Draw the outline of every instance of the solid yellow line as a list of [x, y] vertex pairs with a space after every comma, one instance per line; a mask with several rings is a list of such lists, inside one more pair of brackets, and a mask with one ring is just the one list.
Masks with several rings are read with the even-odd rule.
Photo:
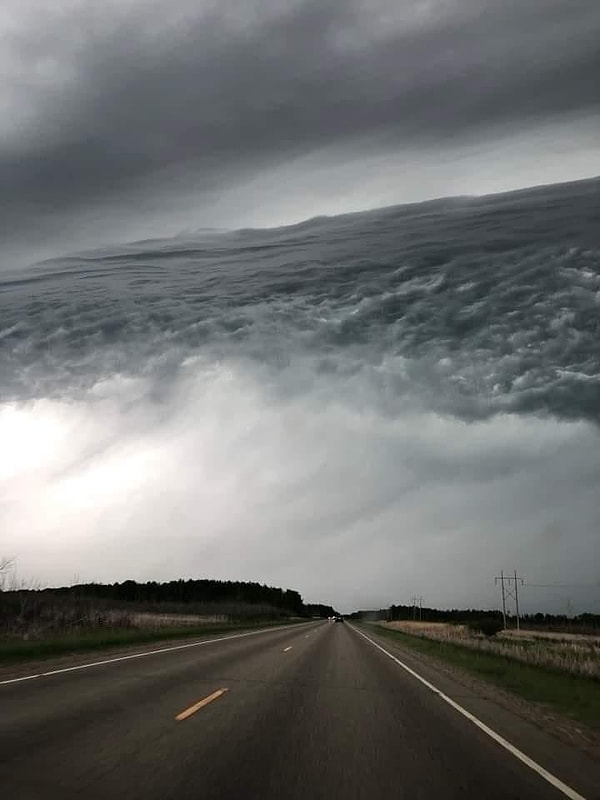
[[178, 721], [183, 721], [202, 708], [220, 697], [229, 689], [224, 688], [216, 691], [178, 714], [175, 718]]

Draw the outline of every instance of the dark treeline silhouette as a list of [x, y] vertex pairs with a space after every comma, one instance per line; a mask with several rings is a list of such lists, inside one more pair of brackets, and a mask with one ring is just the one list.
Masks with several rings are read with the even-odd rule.
[[23, 588], [0, 591], [0, 637], [24, 637], [28, 639], [38, 639], [59, 634], [103, 628], [147, 628], [179, 625], [281, 621], [294, 618], [328, 617], [334, 613], [330, 605], [318, 604], [305, 604], [299, 592], [252, 582], [205, 579], [180, 579], [166, 582], [149, 581], [141, 583], [131, 580], [109, 584], [89, 583], [43, 589]]
[[484, 618], [502, 618], [502, 613], [496, 610], [454, 609], [449, 610], [429, 608], [421, 608], [411, 605], [393, 605], [388, 608], [357, 611], [350, 615], [350, 619], [373, 621], [420, 620], [434, 622], [448, 622], [463, 623]]
[[322, 604], [305, 604], [305, 616], [325, 618], [336, 615], [336, 612], [331, 606]]
[[126, 603], [146, 606], [151, 605], [174, 604], [178, 605], [232, 603], [268, 606], [295, 616], [305, 616], [305, 608], [301, 595], [296, 591], [263, 585], [255, 582], [226, 581], [207, 579], [181, 579], [167, 582], [150, 581], [141, 583], [131, 580], [110, 584], [91, 583], [41, 590], [57, 596], [74, 596], [91, 599], [108, 600], [117, 604]]
[[431, 608], [421, 608], [411, 605], [393, 605], [383, 611], [384, 616], [380, 618], [390, 621], [420, 619], [435, 622], [449, 622], [466, 623], [484, 618], [502, 618], [502, 613], [498, 610], [460, 609], [452, 609], [448, 610]]

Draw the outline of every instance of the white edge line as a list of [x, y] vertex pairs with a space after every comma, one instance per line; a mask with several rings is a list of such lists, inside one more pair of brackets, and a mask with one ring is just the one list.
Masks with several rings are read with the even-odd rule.
[[364, 633], [353, 626], [349, 627], [386, 655], [407, 672], [485, 733], [498, 744], [531, 769], [571, 800], [586, 800], [583, 796], [567, 785], [528, 756], [440, 690]]
[[58, 669], [0, 681], [0, 686], [12, 684], [85, 669], [123, 661], [141, 658], [153, 655], [206, 645], [228, 640], [281, 630], [291, 626], [277, 626], [279, 627], [246, 632], [208, 640], [204, 640], [137, 653], [127, 655]]

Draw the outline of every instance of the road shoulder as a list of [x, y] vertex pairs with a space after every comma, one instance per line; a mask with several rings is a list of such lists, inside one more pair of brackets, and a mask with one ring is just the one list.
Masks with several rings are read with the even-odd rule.
[[457, 667], [410, 649], [379, 632], [376, 625], [359, 625], [358, 629], [476, 717], [529, 756], [568, 784], [572, 785], [586, 797], [600, 798], [600, 737], [577, 723], [501, 689]]

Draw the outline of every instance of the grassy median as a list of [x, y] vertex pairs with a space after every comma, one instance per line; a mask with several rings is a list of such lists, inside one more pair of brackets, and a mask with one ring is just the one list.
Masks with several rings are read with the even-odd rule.
[[373, 633], [390, 639], [403, 646], [453, 665], [524, 698], [571, 717], [596, 730], [600, 730], [600, 683], [597, 679], [571, 675], [545, 668], [521, 663], [505, 656], [473, 650], [453, 642], [435, 641], [369, 623], [366, 627]]

